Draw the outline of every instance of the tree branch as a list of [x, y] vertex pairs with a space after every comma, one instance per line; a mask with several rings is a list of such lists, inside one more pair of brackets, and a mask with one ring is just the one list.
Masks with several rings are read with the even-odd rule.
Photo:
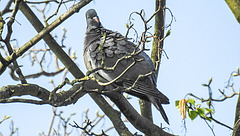
[[[97, 88], [101, 91], [103, 88], [97, 84], [97, 82], [90, 80], [85, 80], [73, 86], [73, 87], [66, 91], [64, 91], [57, 93], [52, 97], [54, 97], [50, 102], [49, 100], [51, 96], [51, 92], [46, 89], [35, 84], [29, 84], [13, 85], [3, 86], [0, 90], [0, 103], [9, 103], [18, 102], [36, 104], [40, 105], [45, 104], [49, 104], [53, 106], [65, 106], [74, 103], [81, 97], [89, 91], [85, 91], [87, 90], [91, 90], [93, 88]], [[122, 135], [132, 135], [121, 119], [121, 113], [113, 109], [112, 108], [101, 95], [100, 95], [96, 93], [92, 93], [91, 92], [92, 96], [99, 98], [98, 104], [103, 111], [112, 121], [115, 128], [121, 136]], [[16, 96], [22, 96], [24, 95], [30, 95], [38, 98], [42, 100], [41, 101], [32, 99], [10, 99], [11, 97]]]
[[140, 115], [139, 114], [132, 106], [123, 95], [116, 91], [112, 91], [105, 94], [106, 95], [115, 103], [124, 115], [129, 121], [133, 126], [142, 132], [147, 135], [156, 136], [160, 136], [158, 135], [165, 136], [173, 136], [173, 135], [162, 130], [164, 129], [160, 128], [151, 122], [151, 121], [144, 117]]
[[[0, 88], [0, 103], [7, 103], [18, 102], [38, 104], [42, 105], [43, 104], [49, 104], [55, 106], [63, 106], [68, 105], [74, 103], [81, 97], [88, 92], [90, 92], [85, 90], [90, 90], [98, 88], [100, 93], [103, 88], [99, 86], [96, 81], [88, 80], [83, 80], [83, 81], [75, 85], [67, 91], [63, 91], [55, 94], [51, 100], [51, 92], [46, 89], [34, 84], [29, 84], [11, 85]], [[172, 135], [164, 131], [160, 128], [147, 119], [138, 114], [138, 113], [131, 105], [126, 99], [123, 95], [116, 91], [106, 91], [105, 95], [106, 95], [113, 101], [132, 124], [138, 129], [144, 133], [148, 135], [155, 135], [172, 136]], [[96, 93], [89, 93], [93, 96], [98, 98], [101, 104], [97, 103], [103, 111], [112, 121], [114, 126], [117, 130], [120, 135], [132, 135], [124, 124], [121, 119], [121, 114], [115, 110], [114, 111], [111, 107], [102, 96]], [[30, 95], [41, 99], [41, 101], [33, 99], [10, 99], [11, 97], [16, 96], [22, 96], [25, 95]]]
[[165, 7], [166, 1], [164, 0], [156, 0], [156, 8], [155, 8], [157, 12], [155, 16], [155, 31], [154, 35], [158, 38], [154, 38], [153, 45], [152, 53], [151, 54], [151, 58], [155, 66], [156, 70], [156, 73], [158, 76], [160, 64], [161, 58], [163, 47], [163, 39], [159, 44], [159, 40], [160, 40], [164, 37], [164, 33], [165, 17]]
[[[156, 69], [156, 75], [157, 75], [158, 75], [159, 71], [159, 66], [161, 58], [162, 50], [163, 46], [163, 42], [162, 40], [159, 44], [159, 39], [162, 39], [163, 37], [164, 32], [165, 16], [165, 11], [163, 7], [165, 7], [165, 0], [155, 0], [155, 12], [146, 22], [146, 23], [150, 21], [154, 16], [155, 18], [155, 28], [154, 26], [155, 36], [156, 34], [157, 38], [158, 39], [154, 38], [152, 48], [151, 58], [153, 62]], [[152, 104], [148, 102], [143, 100], [140, 100], [140, 102], [141, 114], [150, 120], [152, 120], [151, 105]], [[156, 82], [157, 80], [157, 76], [156, 76]]]
[[[86, 90], [84, 93], [83, 88], [83, 84], [81, 83], [75, 85], [67, 91], [60, 92], [55, 94], [54, 99], [51, 101], [49, 101], [49, 98], [51, 94], [52, 93], [48, 90], [35, 84], [26, 84], [12, 85], [4, 86], [1, 88], [0, 89], [0, 103], [8, 103], [19, 102], [37, 104], [49, 104], [55, 106], [63, 106], [68, 105], [74, 103], [81, 97], [85, 94], [86, 94]], [[24, 95], [30, 95], [38, 98], [42, 100], [41, 101], [32, 99], [10, 99], [11, 97], [16, 96], [22, 96]], [[75, 92], [80, 89], [77, 93]]]
[[11, 5], [13, 0], [9, 0], [5, 8], [0, 12], [0, 16], [5, 15], [3, 14], [13, 11], [9, 9], [11, 8], [10, 7]]
[[239, 94], [236, 107], [235, 118], [234, 125], [235, 123], [233, 130], [233, 136], [240, 136], [240, 120], [239, 122], [240, 118], [240, 96]]
[[[17, 13], [19, 8], [20, 0], [15, 0], [15, 5], [13, 10], [12, 13], [11, 17], [8, 23], [7, 24], [8, 32], [4, 41], [4, 42], [6, 45], [10, 56], [13, 53], [13, 49], [10, 43], [12, 32], [12, 26], [15, 20], [15, 17]], [[19, 76], [19, 78], [22, 84], [26, 84], [27, 82], [23, 75], [21, 70], [16, 60], [13, 61], [13, 66], [15, 67], [16, 71], [16, 72]]]
[[[25, 75], [25, 79], [33, 78], [37, 78], [43, 75], [46, 76], [50, 76], [48, 77], [53, 76], [54, 76], [60, 73], [65, 70], [65, 66], [64, 68], [61, 68], [56, 71], [52, 72], [47, 72], [43, 70], [40, 72], [28, 75]], [[9, 73], [13, 80], [18, 81], [20, 80], [19, 77], [18, 78], [15, 74], [15, 69], [11, 64], [7, 67], [11, 70], [10, 71]]]
[[[43, 29], [44, 28], [41, 28], [39, 33], [33, 38], [17, 50], [16, 53], [11, 54], [9, 57], [5, 58], [7, 61], [6, 65], [2, 65], [4, 64], [0, 63], [0, 75], [4, 72], [5, 68], [11, 63], [26, 52], [29, 49], [33, 46], [45, 36], [45, 34], [49, 33], [50, 32], [58, 26], [68, 18], [74, 14], [75, 13], [79, 11], [79, 10], [90, 2], [92, 1], [90, 0], [83, 0], [79, 2], [79, 3], [75, 5], [66, 12], [60, 16], [52, 23], [48, 26]], [[78, 75], [79, 73], [82, 77], [83, 76], [82, 72], [78, 71]], [[24, 3], [25, 2], [21, 2], [20, 4]], [[72, 68], [68, 67], [66, 67], [70, 69]], [[60, 52], [59, 52], [57, 53], [62, 53]], [[60, 54], [59, 56], [61, 56]], [[68, 64], [67, 66], [69, 66]]]
[[215, 99], [213, 98], [209, 99], [208, 97], [208, 99], [204, 99], [197, 96], [191, 93], [186, 94], [189, 95], [199, 100], [201, 100], [201, 102], [209, 102], [210, 101], [221, 102], [229, 98], [231, 98], [236, 95], [239, 95], [239, 93], [235, 92], [234, 91], [231, 95], [227, 96], [228, 95], [223, 95], [223, 98], [219, 99]]
[[240, 22], [240, 0], [225, 0], [225, 1], [233, 13], [235, 17], [239, 24]]

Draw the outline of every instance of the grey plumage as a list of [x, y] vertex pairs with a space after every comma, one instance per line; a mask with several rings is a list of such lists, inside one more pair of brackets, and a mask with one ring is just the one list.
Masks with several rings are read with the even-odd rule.
[[[91, 9], [86, 12], [87, 27], [85, 39], [84, 44], [84, 61], [87, 69], [90, 70], [103, 67], [108, 68], [112, 68], [114, 70], [100, 69], [92, 73], [99, 81], [104, 82], [108, 82], [117, 79], [113, 84], [127, 88], [132, 87], [127, 93], [131, 94], [140, 98], [151, 102], [159, 110], [163, 117], [168, 124], [168, 119], [163, 109], [161, 104], [169, 104], [169, 99], [156, 88], [156, 78], [154, 65], [148, 55], [144, 51], [138, 54], [132, 55], [135, 50], [135, 52], [139, 51], [133, 43], [129, 41], [120, 34], [104, 28], [99, 20], [96, 11], [93, 9]], [[146, 75], [138, 80], [139, 75]], [[133, 85], [137, 79], [136, 83], [133, 87]]]

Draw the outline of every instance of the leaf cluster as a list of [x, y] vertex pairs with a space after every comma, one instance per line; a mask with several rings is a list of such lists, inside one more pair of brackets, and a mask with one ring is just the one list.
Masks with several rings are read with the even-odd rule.
[[[186, 117], [186, 112], [188, 116], [192, 121], [198, 116], [211, 122], [213, 120], [207, 116], [210, 113], [214, 113], [214, 110], [210, 108], [202, 107], [201, 104], [196, 104], [196, 100], [189, 98], [188, 100], [184, 99], [180, 100], [176, 100], [175, 103], [175, 107], [179, 109], [183, 117], [184, 120]], [[185, 114], [184, 112], [185, 110]]]

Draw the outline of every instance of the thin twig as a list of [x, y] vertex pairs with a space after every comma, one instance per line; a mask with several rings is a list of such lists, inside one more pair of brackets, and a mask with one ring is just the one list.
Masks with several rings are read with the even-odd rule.
[[215, 136], [214, 130], [213, 129], [205, 119], [204, 120], [205, 122], [210, 129], [213, 135], [214, 136]]
[[209, 118], [211, 119], [218, 124], [219, 124], [232, 130], [233, 130], [233, 128], [217, 120], [212, 117]]
[[48, 23], [46, 22], [54, 16], [57, 15], [58, 11], [59, 11], [60, 7], [62, 4], [63, 0], [61, 0], [58, 4], [58, 6], [54, 14], [53, 14], [46, 19], [45, 18], [45, 23]]
[[53, 125], [56, 115], [56, 112], [57, 108], [55, 107], [53, 107], [53, 114], [52, 118], [49, 129], [48, 134], [47, 136], [50, 136]]
[[[13, 31], [12, 30], [12, 26], [14, 22], [15, 18], [16, 15], [19, 7], [20, 1], [21, 0], [15, 0], [15, 6], [12, 12], [12, 14], [10, 20], [7, 24], [8, 32], [4, 41], [5, 45], [6, 44], [9, 54], [9, 55], [13, 54], [13, 50], [10, 43], [10, 39]], [[23, 74], [22, 73], [21, 69], [20, 69], [18, 64], [16, 60], [12, 62], [14, 63], [13, 64], [16, 70], [16, 72], [19, 76], [19, 78], [22, 84], [26, 84], [27, 82]]]
[[[221, 102], [229, 98], [231, 98], [235, 96], [235, 95], [239, 95], [240, 93], [234, 92], [230, 95], [228, 96], [225, 95], [222, 99], [216, 99], [212, 98], [211, 101], [220, 102]], [[202, 101], [203, 102], [207, 102], [211, 99], [204, 99], [197, 96], [191, 93], [186, 94], [189, 95], [197, 99]]]
[[13, 0], [9, 0], [5, 8], [0, 12], [0, 16], [4, 15], [5, 13], [12, 12], [12, 10], [10, 8]]

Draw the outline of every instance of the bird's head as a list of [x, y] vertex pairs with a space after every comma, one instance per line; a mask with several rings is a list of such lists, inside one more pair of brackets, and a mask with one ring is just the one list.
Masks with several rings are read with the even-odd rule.
[[86, 13], [87, 27], [87, 29], [93, 29], [97, 28], [102, 27], [101, 23], [98, 16], [97, 15], [96, 11], [93, 9], [89, 9]]

